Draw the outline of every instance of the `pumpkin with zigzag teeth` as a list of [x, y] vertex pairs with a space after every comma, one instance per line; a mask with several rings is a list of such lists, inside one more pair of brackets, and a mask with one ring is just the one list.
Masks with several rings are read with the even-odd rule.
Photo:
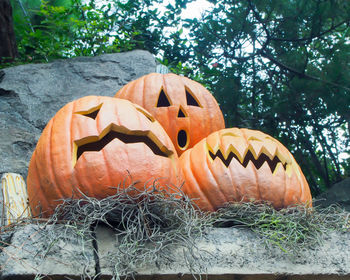
[[185, 178], [184, 192], [203, 210], [214, 211], [223, 206], [228, 202], [253, 201], [266, 201], [278, 209], [297, 204], [305, 204], [311, 207], [312, 198], [308, 184], [299, 166], [288, 149], [275, 139], [268, 135], [259, 131], [235, 128], [230, 128], [214, 132], [181, 155], [180, 162]]

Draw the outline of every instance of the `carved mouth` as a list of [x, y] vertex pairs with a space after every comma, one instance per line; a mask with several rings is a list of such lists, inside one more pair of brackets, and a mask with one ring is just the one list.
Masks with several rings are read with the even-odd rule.
[[169, 158], [173, 155], [173, 151], [171, 151], [161, 143], [159, 139], [150, 131], [131, 131], [123, 127], [117, 126], [112, 124], [108, 127], [98, 136], [90, 136], [74, 141], [73, 158], [73, 168], [79, 158], [86, 152], [95, 151], [100, 151], [107, 145], [114, 140], [117, 139], [121, 141], [126, 144], [138, 143], [142, 143], [149, 147], [155, 155]]
[[276, 155], [271, 159], [267, 154], [261, 153], [258, 158], [254, 158], [253, 154], [249, 149], [245, 156], [242, 162], [241, 162], [239, 158], [235, 153], [231, 151], [227, 157], [228, 158], [225, 158], [220, 150], [218, 150], [215, 154], [209, 150], [209, 154], [210, 156], [213, 160], [218, 157], [224, 163], [226, 167], [228, 167], [233, 159], [237, 160], [242, 166], [247, 167], [248, 163], [251, 161], [258, 170], [265, 162], [267, 162], [270, 168], [272, 173], [274, 172], [276, 168], [278, 163], [281, 163], [284, 169], [286, 170], [287, 163], [283, 163]]
[[184, 150], [186, 149], [188, 145], [189, 139], [187, 132], [184, 130], [180, 130], [178, 133], [177, 138], [177, 142], [180, 149]]

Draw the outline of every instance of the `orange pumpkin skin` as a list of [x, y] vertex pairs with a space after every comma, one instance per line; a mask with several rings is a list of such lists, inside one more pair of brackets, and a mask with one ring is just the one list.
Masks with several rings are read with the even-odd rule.
[[50, 216], [55, 208], [62, 201], [56, 201], [65, 198], [71, 198], [73, 194], [78, 195], [77, 188], [86, 195], [100, 199], [115, 194], [115, 187], [126, 179], [129, 171], [133, 181], [140, 181], [136, 186], [143, 188], [146, 183], [151, 184], [155, 178], [163, 187], [167, 184], [180, 185], [183, 181], [182, 175], [175, 149], [169, 137], [161, 126], [146, 110], [128, 101], [111, 97], [93, 96], [87, 96], [67, 104], [56, 113], [46, 126], [37, 144], [29, 165], [27, 183], [29, 201], [33, 216], [37, 216], [41, 213], [45, 217]]
[[204, 87], [200, 84], [187, 78], [170, 73], [164, 74], [151, 73], [127, 84], [116, 93], [115, 97], [126, 99], [141, 106], [150, 112], [162, 125], [172, 140], [179, 155], [213, 132], [225, 128], [223, 115], [213, 95]]
[[[311, 208], [312, 198], [308, 184], [300, 168], [291, 154], [280, 142], [266, 134], [254, 130], [234, 128], [230, 128], [214, 132], [181, 155], [180, 164], [183, 170], [185, 180], [184, 193], [194, 200], [201, 210], [214, 211], [223, 206], [228, 202], [253, 201], [265, 201], [272, 204], [275, 208], [279, 209], [296, 204], [308, 204]], [[270, 168], [269, 161], [272, 167]]]

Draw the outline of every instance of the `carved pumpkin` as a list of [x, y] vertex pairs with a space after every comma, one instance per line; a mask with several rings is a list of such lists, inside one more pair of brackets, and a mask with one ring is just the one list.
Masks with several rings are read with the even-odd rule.
[[109, 97], [88, 96], [67, 104], [51, 119], [45, 128], [38, 142], [30, 162], [27, 181], [29, 200], [33, 215], [38, 216], [42, 210], [44, 216], [49, 216], [62, 198], [71, 198], [75, 188], [79, 188], [86, 195], [100, 199], [113, 194], [116, 186], [126, 178], [129, 171], [133, 181], [139, 181], [140, 189], [147, 183], [151, 184], [154, 179], [158, 179], [161, 185], [171, 184], [180, 185], [183, 181], [177, 155], [172, 142], [160, 124], [144, 109], [125, 100]]
[[184, 175], [185, 181], [184, 192], [191, 198], [198, 198], [195, 202], [201, 209], [212, 211], [216, 210], [228, 202], [253, 201], [267, 201], [278, 209], [295, 204], [311, 204], [311, 196], [308, 184], [300, 168], [291, 154], [279, 141], [259, 131], [245, 129], [231, 128], [214, 132], [181, 155], [180, 162]]
[[185, 77], [182, 77], [171, 73], [167, 74], [162, 74], [152, 73], [129, 83], [117, 92], [115, 97], [127, 99], [141, 106], [150, 112], [162, 125], [174, 143], [178, 156], [186, 150], [214, 131], [225, 128], [223, 115], [215, 99], [209, 91], [205, 89], [202, 85]]

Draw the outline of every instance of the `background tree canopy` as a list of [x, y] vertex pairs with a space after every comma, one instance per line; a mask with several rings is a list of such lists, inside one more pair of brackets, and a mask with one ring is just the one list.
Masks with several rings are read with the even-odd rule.
[[[216, 97], [224, 114], [227, 127], [235, 126], [262, 130], [278, 139], [289, 148], [303, 169], [314, 195], [323, 191], [342, 178], [350, 176], [350, 2], [342, 0], [265, 0], [209, 1], [214, 5], [199, 19], [181, 19], [181, 12], [191, 0], [177, 0], [161, 9], [156, 7], [164, 1], [152, 0], [108, 1], [108, 4], [98, 4], [93, 0], [85, 4], [80, 0], [33, 1], [25, 0], [12, 0], [16, 35], [20, 61], [48, 61], [52, 59], [85, 55], [87, 56], [138, 49], [146, 49], [153, 53], [174, 72], [184, 74], [206, 85]], [[184, 35], [184, 28], [188, 34]]]

